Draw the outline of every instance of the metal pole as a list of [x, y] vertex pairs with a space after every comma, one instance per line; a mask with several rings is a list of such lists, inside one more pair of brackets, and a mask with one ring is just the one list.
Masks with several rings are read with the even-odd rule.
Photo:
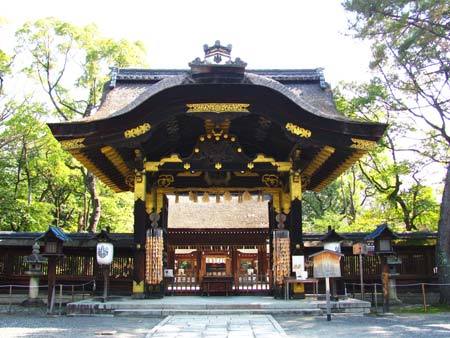
[[424, 312], [427, 312], [427, 304], [426, 300], [425, 285], [423, 282], [421, 285], [422, 289], [423, 301], [424, 308]]
[[55, 299], [55, 286], [54, 284], [52, 290], [47, 291], [50, 292], [51, 292], [50, 303], [50, 308], [49, 313], [52, 314], [53, 312], [54, 305]]
[[109, 265], [103, 265], [103, 273], [104, 283], [103, 298], [103, 302], [106, 302], [108, 297], [108, 287], [109, 269]]
[[375, 296], [374, 294], [375, 300], [375, 309], [377, 313], [378, 311], [377, 296], [377, 285], [375, 282], [374, 286], [374, 290]]
[[360, 275], [361, 293], [361, 300], [364, 300], [365, 298], [364, 291], [364, 287], [363, 270], [363, 260], [361, 252], [359, 255], [359, 261]]
[[9, 288], [9, 313], [11, 313], [12, 303], [12, 291], [13, 285], [10, 285]]
[[330, 284], [329, 277], [326, 277], [325, 281], [326, 285], [326, 297], [327, 315], [327, 321], [331, 321], [331, 311], [330, 294]]
[[63, 290], [63, 286], [61, 283], [59, 286], [59, 313], [61, 316], [62, 302]]

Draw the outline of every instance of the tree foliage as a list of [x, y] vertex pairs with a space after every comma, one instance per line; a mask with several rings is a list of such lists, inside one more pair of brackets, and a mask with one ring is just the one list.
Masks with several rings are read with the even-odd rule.
[[[381, 83], [387, 90], [391, 103], [388, 110], [411, 118], [422, 123], [421, 132], [426, 135], [422, 143], [411, 150], [418, 152], [427, 157], [447, 165], [447, 173], [444, 182], [444, 190], [440, 210], [438, 230], [437, 260], [440, 282], [450, 284], [450, 197], [450, 117], [450, 3], [444, 0], [394, 0], [382, 0], [374, 2], [359, 0], [346, 0], [343, 6], [352, 13], [351, 26], [357, 37], [369, 40], [371, 44], [373, 55], [371, 66], [379, 75]], [[441, 292], [441, 301], [450, 303], [450, 287], [442, 287]]]
[[7, 56], [6, 52], [0, 50], [0, 64], [5, 82], [9, 73], [24, 74], [29, 78], [36, 81], [31, 93], [20, 99], [3, 96], [1, 104], [0, 163], [2, 172], [0, 229], [17, 231], [42, 230], [52, 223], [72, 231], [95, 231], [97, 226], [109, 227], [113, 230], [130, 231], [132, 227], [132, 197], [128, 194], [114, 194], [99, 182], [66, 152], [62, 150], [44, 123], [50, 119], [68, 120], [92, 115], [99, 105], [104, 84], [108, 77], [108, 66], [142, 66], [145, 53], [142, 43], [123, 40], [118, 41], [101, 36], [94, 25], [79, 27], [51, 17], [24, 24], [16, 33], [17, 45], [13, 52], [14, 58]]

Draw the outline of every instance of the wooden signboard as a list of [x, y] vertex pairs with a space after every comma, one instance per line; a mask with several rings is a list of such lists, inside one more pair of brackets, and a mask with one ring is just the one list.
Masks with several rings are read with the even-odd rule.
[[325, 250], [309, 256], [313, 259], [313, 269], [314, 277], [316, 278], [337, 277], [341, 277], [340, 260], [343, 254], [333, 251]]

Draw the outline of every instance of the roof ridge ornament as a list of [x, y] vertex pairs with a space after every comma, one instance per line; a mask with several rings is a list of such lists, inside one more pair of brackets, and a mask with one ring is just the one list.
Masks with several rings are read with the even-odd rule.
[[205, 44], [203, 48], [205, 54], [203, 60], [198, 57], [189, 63], [193, 74], [215, 73], [215, 72], [243, 73], [247, 64], [239, 58], [231, 59], [232, 44], [226, 46], [221, 44], [220, 40], [216, 40], [212, 46]]

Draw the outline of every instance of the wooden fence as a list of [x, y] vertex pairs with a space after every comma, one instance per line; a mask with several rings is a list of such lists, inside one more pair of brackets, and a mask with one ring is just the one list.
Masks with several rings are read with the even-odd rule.
[[[404, 284], [412, 282], [435, 282], [437, 276], [432, 272], [435, 265], [434, 246], [396, 247], [397, 254], [402, 262], [397, 267], [398, 276], [396, 284]], [[58, 282], [82, 283], [96, 279], [99, 290], [103, 284], [101, 270], [97, 265], [93, 255], [81, 255], [74, 250], [59, 260], [56, 271]], [[28, 284], [29, 278], [25, 273], [28, 268], [23, 259], [28, 255], [21, 251], [7, 250], [0, 253], [0, 284], [19, 284], [24, 285]], [[110, 272], [112, 293], [119, 294], [130, 294], [132, 287], [133, 259], [131, 252], [121, 252], [119, 249], [114, 258]], [[341, 261], [342, 278], [337, 279], [337, 287], [339, 292], [343, 292], [345, 283], [359, 283], [359, 258], [351, 253], [350, 249], [346, 248], [343, 252], [345, 255]], [[252, 293], [263, 292], [270, 288], [269, 275], [241, 275], [237, 277], [238, 282], [235, 288], [241, 293]], [[168, 292], [191, 294], [198, 292], [199, 286], [194, 277], [176, 276], [172, 285], [168, 285]], [[376, 256], [365, 256], [363, 261], [364, 279], [367, 283], [379, 282], [381, 273], [380, 259]], [[309, 276], [313, 276], [312, 267], [308, 267]], [[41, 280], [41, 284], [47, 283], [44, 275]], [[321, 282], [320, 291], [324, 288]], [[311, 254], [312, 250], [306, 253]], [[44, 274], [46, 270], [44, 265]]]

